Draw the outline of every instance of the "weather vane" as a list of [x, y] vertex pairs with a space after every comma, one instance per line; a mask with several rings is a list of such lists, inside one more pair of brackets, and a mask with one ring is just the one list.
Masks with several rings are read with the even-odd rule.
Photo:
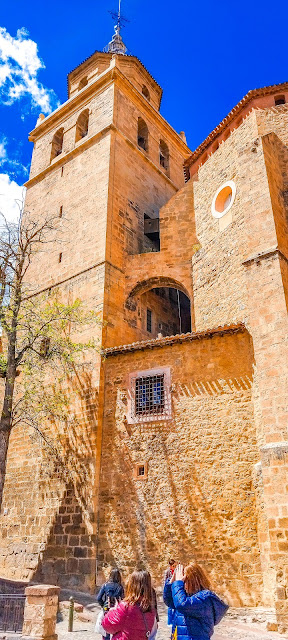
[[105, 47], [104, 51], [109, 53], [125, 55], [127, 51], [127, 49], [122, 39], [121, 34], [121, 28], [125, 26], [125, 24], [129, 22], [129, 20], [121, 14], [121, 0], [119, 0], [119, 5], [118, 12], [113, 11], [109, 11], [109, 12], [113, 19], [116, 23], [114, 27], [115, 33], [112, 39], [109, 43], [107, 47]]
[[125, 16], [121, 15], [121, 0], [119, 0], [119, 4], [118, 13], [114, 11], [109, 11], [110, 15], [112, 16], [113, 20], [117, 21], [117, 28], [120, 34], [121, 27], [125, 27], [125, 26], [129, 21]]

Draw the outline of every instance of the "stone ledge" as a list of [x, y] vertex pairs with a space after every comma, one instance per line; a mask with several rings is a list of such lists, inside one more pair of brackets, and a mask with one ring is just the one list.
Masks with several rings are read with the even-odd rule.
[[263, 463], [269, 464], [270, 460], [275, 459], [279, 460], [283, 460], [288, 454], [288, 441], [284, 441], [282, 442], [277, 442], [268, 444], [263, 446], [260, 450], [262, 454], [263, 458]]
[[59, 595], [60, 591], [60, 587], [58, 587], [54, 585], [37, 585], [33, 586], [30, 586], [26, 587], [25, 591], [25, 595], [28, 596], [46, 596]]

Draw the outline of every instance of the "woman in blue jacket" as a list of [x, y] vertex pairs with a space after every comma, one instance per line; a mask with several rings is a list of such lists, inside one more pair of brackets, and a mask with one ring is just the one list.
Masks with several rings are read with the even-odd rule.
[[183, 565], [178, 565], [171, 579], [166, 581], [163, 595], [165, 604], [173, 610], [172, 617], [172, 638], [177, 627], [177, 640], [209, 640], [213, 634], [215, 625], [218, 624], [229, 608], [218, 596], [211, 591], [211, 586], [208, 578], [201, 567], [196, 563], [191, 563], [183, 569]]

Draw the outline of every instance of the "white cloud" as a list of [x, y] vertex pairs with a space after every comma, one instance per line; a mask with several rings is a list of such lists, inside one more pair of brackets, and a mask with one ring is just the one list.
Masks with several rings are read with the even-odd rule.
[[1, 141], [0, 139], [0, 165], [4, 163], [2, 162], [5, 162], [7, 158], [6, 145], [6, 141], [4, 137]]
[[30, 39], [27, 31], [23, 28], [17, 31], [16, 37], [11, 36], [4, 27], [0, 27], [0, 95], [4, 104], [10, 105], [21, 98], [28, 97], [34, 107], [39, 106], [44, 113], [50, 113], [58, 104], [55, 93], [41, 84], [38, 79], [38, 72], [45, 67], [43, 61], [39, 58], [38, 53], [37, 43]]
[[25, 196], [26, 189], [18, 184], [14, 181], [10, 179], [8, 175], [0, 172], [0, 212], [5, 216], [8, 221], [16, 222], [19, 218], [20, 212], [22, 208]]
[[17, 147], [16, 140], [12, 139], [10, 140], [9, 149], [9, 154], [7, 151], [9, 140], [5, 137], [0, 135], [0, 167], [4, 171], [15, 177], [15, 176], [20, 175], [26, 178], [27, 174], [29, 173], [28, 168], [23, 165], [19, 159], [19, 147]]

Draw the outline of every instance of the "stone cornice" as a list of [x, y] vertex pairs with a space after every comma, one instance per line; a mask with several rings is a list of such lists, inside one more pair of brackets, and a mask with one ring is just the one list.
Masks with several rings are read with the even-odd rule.
[[166, 129], [166, 134], [170, 139], [173, 138], [173, 143], [177, 145], [179, 149], [182, 154], [188, 157], [191, 152], [189, 148], [179, 135], [175, 130], [160, 113], [152, 104], [147, 101], [129, 79], [125, 76], [121, 70], [116, 67], [114, 68], [117, 69], [117, 78], [120, 82], [124, 86], [128, 89], [128, 93], [132, 94], [141, 105], [142, 111], [146, 111], [148, 117], [152, 115], [154, 121], [156, 121], [159, 127], [163, 130], [163, 128]]
[[43, 135], [48, 132], [56, 126], [60, 126], [67, 116], [68, 112], [72, 113], [78, 109], [81, 104], [85, 105], [92, 95], [99, 92], [98, 90], [106, 88], [113, 83], [113, 73], [114, 67], [106, 70], [101, 74], [92, 82], [86, 86], [58, 107], [54, 112], [49, 115], [37, 126], [29, 133], [29, 140], [35, 141]]
[[232, 334], [243, 333], [247, 330], [243, 323], [233, 325], [229, 325], [199, 332], [193, 332], [185, 334], [182, 334], [149, 340], [104, 349], [102, 352], [102, 356], [106, 358], [109, 357], [136, 351], [140, 351], [149, 350], [157, 348], [161, 348], [175, 344], [181, 344], [187, 342], [192, 342], [198, 340], [209, 339], [214, 337]]
[[34, 296], [39, 295], [45, 292], [58, 287], [72, 280], [77, 278], [85, 273], [102, 266], [107, 264], [111, 267], [119, 271], [123, 274], [123, 270], [109, 261], [107, 260], [102, 260], [81, 270], [80, 271], [70, 275], [65, 278], [54, 283], [52, 283], [43, 288], [36, 291], [34, 293], [27, 296], [27, 299], [33, 298]]
[[85, 105], [92, 95], [99, 92], [99, 89], [103, 89], [113, 85], [113, 83], [119, 81], [140, 103], [142, 108], [158, 123], [159, 127], [166, 130], [166, 134], [178, 147], [183, 156], [189, 156], [191, 151], [187, 146], [180, 136], [173, 128], [163, 117], [155, 107], [153, 107], [116, 65], [117, 60], [112, 60], [113, 65], [99, 76], [90, 84], [85, 87], [74, 96], [71, 97], [50, 115], [45, 118], [29, 135], [29, 140], [35, 141], [44, 134], [48, 132], [56, 126], [61, 125], [67, 114], [77, 110], [81, 104]]
[[284, 460], [288, 454], [288, 441], [281, 441], [279, 442], [275, 442], [262, 446], [260, 450], [262, 455], [262, 464], [264, 467], [270, 466], [270, 461], [275, 460]]
[[40, 181], [48, 174], [56, 168], [63, 166], [68, 162], [74, 157], [83, 151], [83, 149], [87, 148], [93, 145], [110, 132], [112, 128], [116, 128], [111, 124], [95, 134], [94, 136], [84, 138], [70, 151], [64, 154], [63, 153], [56, 157], [47, 167], [27, 181], [24, 186], [28, 188]]
[[144, 161], [151, 165], [175, 190], [177, 192], [178, 188], [166, 173], [152, 161], [148, 154], [143, 151], [113, 124], [112, 123], [93, 136], [83, 139], [70, 151], [65, 154], [63, 153], [58, 156], [55, 160], [42, 171], [27, 181], [24, 185], [27, 188], [29, 188], [46, 177], [46, 175], [53, 171], [55, 167], [59, 168], [63, 166], [67, 163], [74, 157], [83, 151], [83, 149], [90, 147], [108, 134], [113, 131], [122, 137], [122, 139], [140, 155]]
[[274, 247], [263, 252], [261, 252], [252, 256], [251, 256], [245, 260], [241, 263], [245, 266], [249, 266], [253, 263], [255, 262], [259, 262], [262, 260], [270, 258], [277, 256], [287, 262], [288, 262], [288, 259], [282, 252], [278, 247]]

